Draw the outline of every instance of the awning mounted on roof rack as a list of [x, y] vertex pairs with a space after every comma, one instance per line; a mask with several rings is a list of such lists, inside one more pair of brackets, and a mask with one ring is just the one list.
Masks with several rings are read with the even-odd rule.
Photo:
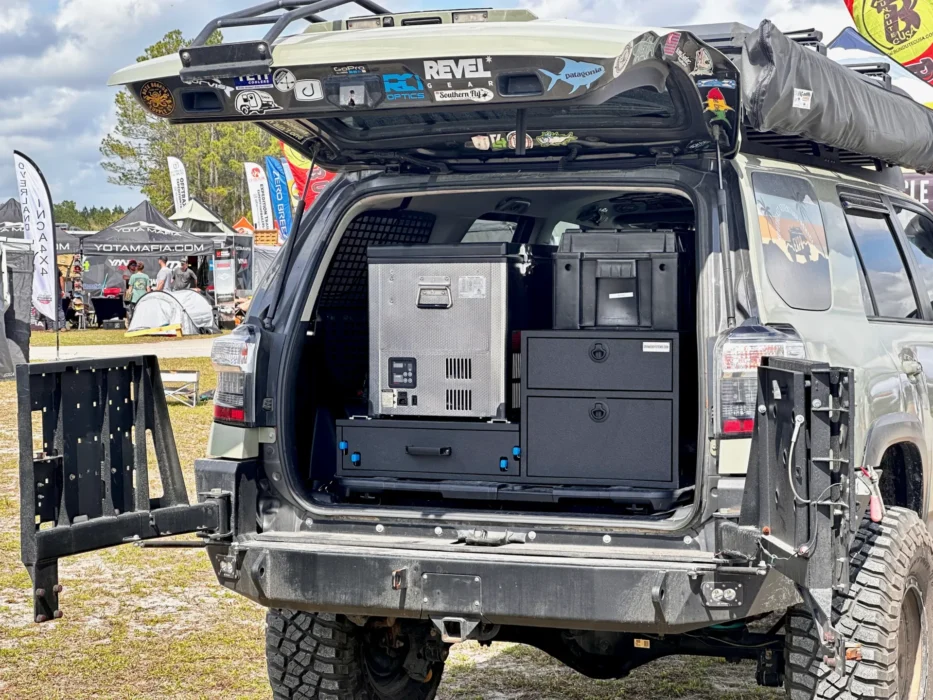
[[805, 48], [791, 36], [783, 34], [768, 20], [745, 38], [740, 65], [743, 97], [748, 123], [757, 131], [802, 137], [818, 143], [875, 158], [884, 163], [905, 166], [924, 172], [933, 171], [933, 111], [890, 88], [876, 78], [869, 78], [818, 53]]

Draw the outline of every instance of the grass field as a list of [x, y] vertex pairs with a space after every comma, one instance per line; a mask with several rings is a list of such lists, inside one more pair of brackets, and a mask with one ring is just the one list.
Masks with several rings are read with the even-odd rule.
[[[264, 670], [263, 609], [217, 585], [203, 552], [195, 550], [151, 550], [128, 545], [61, 561], [63, 620], [39, 625], [32, 624], [29, 579], [19, 560], [18, 478], [15, 385], [0, 383], [0, 699], [49, 698], [159, 698], [271, 698]], [[538, 651], [518, 645], [494, 644], [489, 649], [470, 643], [453, 649], [438, 698], [442, 700], [605, 700], [627, 698], [642, 700], [731, 700], [784, 697], [782, 693], [756, 688], [753, 665], [732, 666], [717, 660], [666, 660], [641, 669], [624, 681], [592, 681], [579, 676]], [[178, 405], [170, 407], [174, 432], [189, 491], [193, 495], [193, 461], [204, 453], [212, 406], [208, 402], [194, 409]], [[204, 390], [212, 388], [215, 378], [208, 359], [162, 360], [165, 369], [200, 369]]]
[[[190, 338], [179, 339], [172, 336], [143, 336], [128, 338], [124, 336], [125, 330], [112, 330], [91, 329], [87, 330], [71, 330], [60, 334], [60, 346], [95, 345], [105, 345], [162, 342], [179, 342]], [[30, 340], [30, 347], [55, 347], [55, 333], [51, 331], [33, 331]]]

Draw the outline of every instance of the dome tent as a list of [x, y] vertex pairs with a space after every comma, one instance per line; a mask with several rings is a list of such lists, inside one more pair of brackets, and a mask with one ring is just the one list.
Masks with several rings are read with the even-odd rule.
[[84, 276], [84, 288], [94, 295], [101, 295], [106, 288], [123, 288], [123, 275], [129, 260], [136, 260], [145, 264], [147, 274], [153, 277], [158, 269], [158, 258], [163, 255], [169, 259], [169, 264], [173, 265], [192, 256], [211, 256], [213, 251], [213, 242], [209, 239], [198, 237], [183, 231], [165, 217], [148, 202], [144, 201], [120, 220], [103, 230], [84, 239], [83, 250], [85, 256], [89, 261], [89, 267]]
[[210, 209], [196, 198], [191, 197], [185, 206], [171, 216], [170, 220], [183, 230], [199, 236], [216, 237], [222, 238], [237, 233], [228, 226]]
[[150, 292], [144, 295], [136, 305], [132, 320], [128, 329], [128, 333], [161, 328], [176, 325], [181, 327], [182, 335], [197, 335], [201, 333], [210, 333], [218, 331], [214, 322], [213, 309], [207, 299], [200, 294], [191, 290], [181, 290], [173, 292]]

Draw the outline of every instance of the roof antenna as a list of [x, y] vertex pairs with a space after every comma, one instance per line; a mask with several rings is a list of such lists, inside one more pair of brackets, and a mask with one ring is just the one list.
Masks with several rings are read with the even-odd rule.
[[713, 124], [713, 136], [716, 142], [716, 150], [718, 181], [718, 201], [720, 236], [720, 245], [722, 260], [723, 283], [727, 316], [727, 328], [734, 328], [736, 324], [736, 304], [732, 265], [732, 255], [728, 216], [728, 205], [724, 185], [722, 163], [721, 143], [720, 139], [722, 132], [720, 124]]

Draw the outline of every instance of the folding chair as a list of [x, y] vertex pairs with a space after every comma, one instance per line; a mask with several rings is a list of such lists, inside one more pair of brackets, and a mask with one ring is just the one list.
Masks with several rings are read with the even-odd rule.
[[167, 400], [172, 399], [190, 407], [196, 407], [199, 399], [199, 371], [164, 371], [160, 372]]

